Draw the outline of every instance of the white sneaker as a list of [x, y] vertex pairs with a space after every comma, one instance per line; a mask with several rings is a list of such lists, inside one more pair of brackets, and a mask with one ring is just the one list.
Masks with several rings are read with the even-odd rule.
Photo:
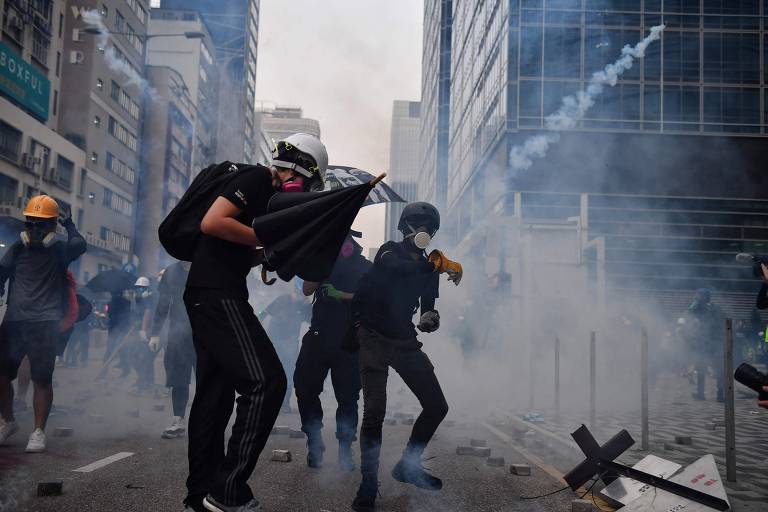
[[46, 447], [45, 438], [45, 434], [41, 428], [36, 428], [30, 435], [28, 443], [25, 451], [28, 453], [40, 453], [45, 451]]
[[185, 419], [182, 417], [175, 416], [173, 423], [164, 430], [161, 437], [165, 439], [173, 439], [185, 436], [186, 429], [185, 424]]
[[20, 429], [16, 421], [8, 422], [3, 421], [0, 425], [0, 446], [5, 445], [7, 439], [17, 432]]
[[246, 504], [238, 506], [227, 506], [217, 501], [208, 494], [203, 500], [203, 505], [206, 510], [213, 512], [259, 512], [263, 511], [263, 508], [258, 500], [254, 498]]

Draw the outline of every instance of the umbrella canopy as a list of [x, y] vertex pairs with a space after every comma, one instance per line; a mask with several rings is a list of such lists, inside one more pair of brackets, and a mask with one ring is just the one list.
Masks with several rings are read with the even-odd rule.
[[122, 269], [111, 269], [98, 274], [89, 281], [86, 286], [91, 290], [95, 292], [120, 292], [132, 287], [137, 279], [135, 275]]
[[254, 219], [253, 229], [265, 248], [265, 256], [268, 264], [285, 282], [297, 276], [305, 280], [317, 282], [324, 280], [330, 275], [341, 247], [357, 214], [374, 186], [368, 182], [360, 185], [323, 192], [291, 193], [279, 193], [274, 195], [269, 202], [267, 215]]
[[[325, 190], [335, 190], [341, 188], [351, 187], [370, 182], [374, 179], [374, 176], [366, 171], [351, 167], [345, 166], [329, 166], [326, 172], [325, 179]], [[377, 187], [370, 192], [363, 205], [366, 206], [390, 202], [408, 202], [402, 198], [390, 187], [382, 182], [379, 182]]]

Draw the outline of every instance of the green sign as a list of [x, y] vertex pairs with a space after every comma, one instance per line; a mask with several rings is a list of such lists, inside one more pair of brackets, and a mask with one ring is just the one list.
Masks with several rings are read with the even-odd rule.
[[44, 121], [48, 119], [50, 90], [50, 82], [47, 77], [39, 72], [31, 65], [25, 61], [14, 51], [0, 41], [0, 91], [12, 98], [37, 117]]

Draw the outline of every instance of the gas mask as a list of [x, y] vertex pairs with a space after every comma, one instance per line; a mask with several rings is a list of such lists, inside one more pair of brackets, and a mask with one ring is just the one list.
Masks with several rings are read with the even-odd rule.
[[24, 247], [48, 248], [56, 241], [55, 223], [47, 222], [31, 222], [27, 221], [25, 224], [25, 230], [20, 233], [20, 238]]
[[427, 248], [430, 244], [432, 240], [433, 233], [430, 233], [425, 226], [420, 226], [416, 228], [407, 223], [407, 226], [411, 232], [405, 235], [405, 239], [412, 238], [412, 244], [419, 249], [423, 250]]
[[340, 252], [340, 256], [345, 259], [350, 257], [354, 251], [354, 243], [348, 237], [343, 243]]
[[291, 179], [291, 180], [287, 181], [282, 184], [282, 191], [287, 193], [296, 192], [304, 192], [304, 186], [302, 182]]

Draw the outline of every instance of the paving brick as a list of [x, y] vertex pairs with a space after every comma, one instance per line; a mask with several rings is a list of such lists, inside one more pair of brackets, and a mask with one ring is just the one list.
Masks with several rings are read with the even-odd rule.
[[475, 447], [486, 447], [488, 442], [484, 439], [470, 439], [470, 446]]
[[489, 457], [486, 461], [486, 465], [493, 467], [504, 467], [505, 463], [505, 459], [502, 457]]
[[56, 427], [54, 430], [54, 437], [71, 437], [73, 434], [73, 429], [68, 427]]
[[271, 460], [278, 462], [291, 462], [292, 458], [291, 452], [287, 450], [273, 450]]
[[531, 467], [526, 464], [512, 464], [510, 467], [510, 473], [519, 476], [531, 476]]

